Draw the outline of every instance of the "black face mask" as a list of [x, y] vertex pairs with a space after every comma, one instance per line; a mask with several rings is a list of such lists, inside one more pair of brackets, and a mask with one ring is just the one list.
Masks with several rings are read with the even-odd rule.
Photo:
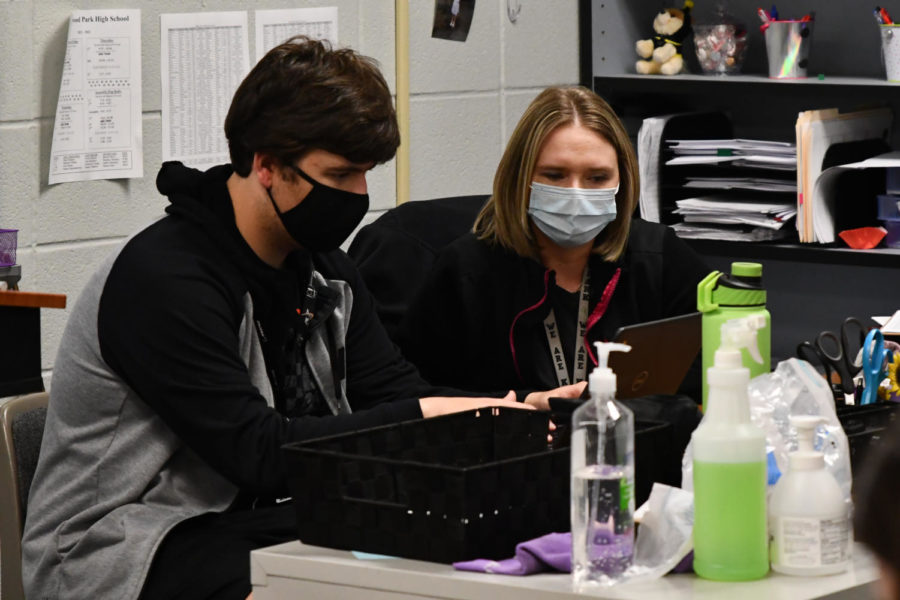
[[312, 189], [299, 205], [285, 212], [281, 212], [276, 204], [269, 188], [266, 190], [276, 212], [285, 228], [294, 240], [304, 248], [311, 251], [327, 251], [337, 249], [349, 236], [361, 221], [368, 210], [369, 200], [368, 194], [358, 194], [327, 186], [316, 181], [295, 165], [287, 165], [312, 185]]

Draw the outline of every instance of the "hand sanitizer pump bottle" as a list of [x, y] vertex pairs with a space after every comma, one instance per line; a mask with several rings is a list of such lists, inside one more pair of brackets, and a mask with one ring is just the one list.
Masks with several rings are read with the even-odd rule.
[[758, 315], [730, 320], [722, 326], [721, 343], [715, 355], [714, 365], [708, 370], [709, 396], [704, 418], [693, 434], [694, 540], [694, 571], [705, 579], [725, 581], [741, 581], [762, 578], [769, 569], [767, 541], [766, 498], [766, 440], [763, 431], [751, 423], [747, 388], [750, 378], [750, 370], [742, 365], [741, 349], [746, 348], [757, 362], [761, 360], [756, 343], [756, 332], [765, 325], [765, 319]]
[[839, 485], [832, 474], [826, 470], [823, 453], [814, 451], [813, 440], [816, 426], [824, 420], [817, 416], [791, 416], [790, 421], [798, 435], [798, 450], [789, 454], [789, 469], [776, 483], [770, 499], [771, 562], [773, 570], [786, 574], [807, 576], [840, 573], [848, 568], [851, 555], [849, 508]]
[[608, 366], [608, 358], [611, 351], [630, 351], [630, 345], [597, 342], [598, 365], [589, 376], [590, 399], [573, 412], [571, 443], [571, 496], [572, 570], [575, 590], [583, 590], [595, 586], [608, 586], [620, 581], [633, 560], [634, 542], [634, 415], [627, 407], [615, 400], [616, 376]]

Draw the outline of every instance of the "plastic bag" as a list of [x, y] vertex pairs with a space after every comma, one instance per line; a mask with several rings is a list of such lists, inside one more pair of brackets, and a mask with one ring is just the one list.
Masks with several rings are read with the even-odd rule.
[[[812, 415], [822, 417], [823, 423], [817, 427], [814, 442], [815, 449], [823, 453], [827, 469], [837, 480], [847, 502], [851, 501], [850, 491], [852, 482], [848, 439], [837, 417], [832, 393], [823, 377], [808, 362], [794, 358], [778, 363], [774, 372], [757, 376], [751, 380], [748, 389], [751, 421], [765, 432], [767, 441], [767, 453], [769, 460], [769, 489], [787, 468], [788, 454], [797, 448], [796, 433], [790, 426], [789, 418], [793, 415]], [[682, 488], [692, 491], [692, 455], [690, 443], [682, 460]]]
[[657, 483], [652, 488], [649, 499], [636, 512], [635, 517], [640, 523], [635, 544], [634, 563], [626, 570], [625, 581], [630, 582], [642, 581], [662, 577], [678, 565], [693, 549], [692, 537], [693, 519], [693, 494], [682, 489]]

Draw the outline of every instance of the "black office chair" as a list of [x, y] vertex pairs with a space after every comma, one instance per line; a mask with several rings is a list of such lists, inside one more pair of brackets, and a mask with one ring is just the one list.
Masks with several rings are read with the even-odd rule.
[[396, 342], [400, 323], [410, 304], [427, 276], [438, 253], [448, 244], [471, 229], [478, 213], [487, 199], [488, 195], [477, 195], [408, 202], [387, 211], [372, 223], [361, 228], [350, 245], [348, 253], [355, 262], [368, 288], [376, 300], [376, 310], [390, 337]]
[[0, 599], [5, 600], [24, 600], [21, 565], [21, 543], [29, 490], [37, 464], [43, 434], [48, 398], [46, 391], [11, 398], [0, 404]]

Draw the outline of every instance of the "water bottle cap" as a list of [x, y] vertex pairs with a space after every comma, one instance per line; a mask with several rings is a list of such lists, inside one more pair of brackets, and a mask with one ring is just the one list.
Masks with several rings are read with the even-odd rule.
[[762, 285], [762, 267], [761, 263], [743, 262], [733, 262], [731, 266], [731, 273], [718, 279], [717, 284], [712, 293], [713, 301], [720, 306], [728, 307], [764, 306], [766, 302], [766, 292]]
[[760, 263], [744, 262], [733, 262], [731, 266], [731, 275], [738, 277], [751, 277], [760, 278], [762, 275], [762, 266]]

